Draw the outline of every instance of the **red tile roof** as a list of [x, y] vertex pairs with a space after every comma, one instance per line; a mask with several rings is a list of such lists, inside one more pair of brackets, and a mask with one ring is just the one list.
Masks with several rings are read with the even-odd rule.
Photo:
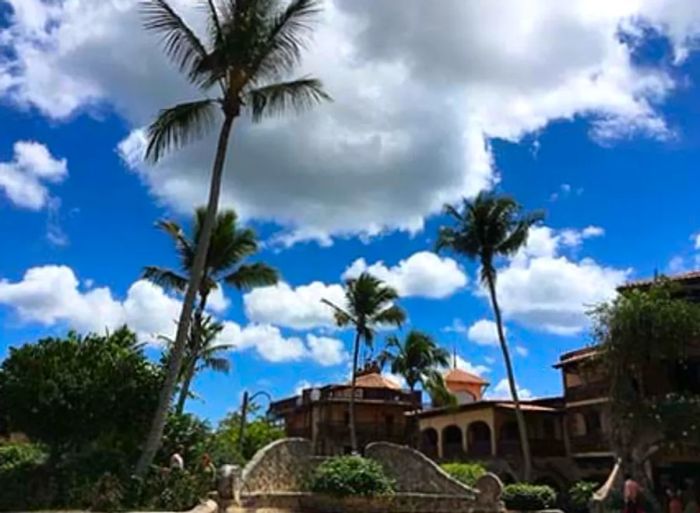
[[682, 282], [694, 280], [700, 280], [700, 270], [696, 270], [669, 276], [663, 275], [653, 278], [648, 278], [628, 282], [618, 287], [622, 289], [647, 286], [653, 284], [657, 279], [663, 278], [675, 282]]

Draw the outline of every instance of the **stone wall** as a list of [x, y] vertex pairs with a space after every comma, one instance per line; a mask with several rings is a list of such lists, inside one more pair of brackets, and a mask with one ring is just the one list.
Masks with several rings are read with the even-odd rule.
[[502, 513], [502, 509], [497, 509], [489, 505], [484, 506], [461, 495], [451, 495], [408, 493], [399, 493], [393, 496], [375, 497], [350, 497], [340, 498], [309, 493], [270, 493], [268, 494], [254, 494], [245, 496], [240, 503], [240, 510], [232, 509], [229, 513], [249, 512], [282, 513], [298, 512], [309, 513]]
[[396, 492], [460, 495], [475, 499], [476, 491], [453, 478], [445, 472], [434, 462], [428, 458], [422, 453], [411, 448], [385, 442], [378, 442], [367, 445], [364, 455], [381, 463], [388, 475], [396, 481]]
[[250, 494], [276, 492], [296, 492], [304, 489], [307, 476], [317, 463], [317, 459], [313, 455], [311, 442], [302, 438], [286, 438], [274, 442], [259, 451], [243, 470], [239, 489], [241, 494]]

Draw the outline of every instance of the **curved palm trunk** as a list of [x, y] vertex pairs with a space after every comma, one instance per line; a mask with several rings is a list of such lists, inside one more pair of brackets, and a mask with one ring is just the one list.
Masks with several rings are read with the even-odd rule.
[[233, 124], [234, 116], [230, 114], [226, 114], [220, 133], [212, 172], [207, 210], [195, 253], [193, 265], [183, 303], [172, 353], [159, 398], [159, 402], [151, 424], [150, 430], [135, 470], [136, 476], [144, 476], [151, 464], [160, 445], [167, 415], [180, 372], [195, 302], [204, 270], [212, 232], [218, 208], [224, 166], [229, 138]]
[[196, 365], [196, 359], [194, 356], [186, 372], [179, 395], [177, 404], [175, 410], [176, 414], [181, 415], [184, 411], [184, 407], [188, 397], [192, 381], [194, 377]]
[[200, 357], [202, 338], [201, 340], [202, 323], [208, 297], [208, 293], [201, 293], [200, 302], [194, 315], [194, 322], [191, 329], [195, 345], [191, 360], [185, 374], [175, 411], [179, 415], [183, 413], [185, 404], [188, 398], [192, 381], [196, 372], [197, 361]]
[[487, 280], [497, 326], [498, 335], [503, 355], [510, 390], [515, 408], [516, 419], [518, 425], [523, 458], [524, 467], [523, 478], [525, 482], [529, 482], [531, 477], [532, 469], [531, 455], [526, 423], [522, 411], [519, 398], [509, 351], [503, 330], [500, 308], [498, 304], [493, 276], [488, 276]]
[[355, 414], [355, 398], [356, 382], [360, 341], [360, 331], [358, 330], [355, 337], [353, 353], [353, 365], [351, 385], [351, 395], [349, 405], [349, 416], [351, 448], [353, 454], [358, 454], [358, 447], [356, 431]]

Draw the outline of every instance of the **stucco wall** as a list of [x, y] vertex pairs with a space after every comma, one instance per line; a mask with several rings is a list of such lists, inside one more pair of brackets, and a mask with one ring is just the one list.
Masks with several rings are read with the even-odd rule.
[[475, 491], [452, 478], [431, 460], [421, 453], [408, 447], [384, 442], [377, 442], [367, 445], [365, 452], [366, 457], [371, 458], [381, 463], [388, 475], [396, 481], [396, 492], [402, 492], [444, 494], [450, 494], [475, 498]]

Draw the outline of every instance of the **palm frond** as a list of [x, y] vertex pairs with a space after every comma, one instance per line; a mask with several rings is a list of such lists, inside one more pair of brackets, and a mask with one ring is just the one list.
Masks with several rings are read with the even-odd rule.
[[331, 101], [331, 97], [324, 91], [320, 81], [313, 78], [303, 78], [292, 81], [283, 82], [261, 87], [247, 92], [244, 97], [244, 101], [250, 108], [253, 121], [258, 122], [265, 117], [272, 117], [283, 113], [290, 109], [296, 110], [298, 112], [304, 111], [323, 101]]
[[225, 277], [224, 281], [228, 284], [240, 290], [248, 290], [257, 287], [275, 285], [279, 279], [279, 274], [277, 270], [263, 263], [253, 263], [255, 264], [241, 265], [232, 273]]
[[188, 282], [187, 278], [178, 274], [174, 271], [156, 266], [145, 266], [142, 273], [142, 278], [148, 280], [157, 285], [162, 287], [167, 290], [176, 290], [181, 292], [185, 290]]
[[197, 74], [196, 70], [202, 61], [207, 58], [207, 50], [201, 41], [186, 23], [169, 4], [166, 0], [145, 0], [140, 3], [144, 19], [144, 25], [146, 29], [161, 34], [165, 53], [170, 58], [177, 64], [181, 71], [187, 72], [191, 80], [195, 80]]
[[262, 80], [273, 80], [291, 71], [300, 61], [302, 52], [307, 46], [307, 37], [311, 31], [313, 23], [321, 11], [321, 0], [292, 0], [285, 9], [273, 16], [269, 23], [269, 28], [266, 39], [266, 44], [261, 46], [259, 52], [252, 61], [250, 72], [254, 82]]
[[208, 368], [217, 372], [228, 374], [231, 368], [231, 362], [227, 358], [219, 357], [211, 357], [204, 359], [203, 363], [205, 368]]
[[406, 321], [406, 315], [403, 309], [396, 305], [390, 307], [375, 314], [371, 318], [374, 323], [382, 325], [391, 325], [400, 326]]
[[180, 104], [170, 108], [162, 110], [155, 121], [149, 126], [147, 134], [148, 142], [145, 158], [150, 161], [155, 163], [170, 149], [179, 148], [206, 135], [213, 127], [217, 111], [215, 108], [217, 101], [207, 99], [205, 100], [197, 101]]

